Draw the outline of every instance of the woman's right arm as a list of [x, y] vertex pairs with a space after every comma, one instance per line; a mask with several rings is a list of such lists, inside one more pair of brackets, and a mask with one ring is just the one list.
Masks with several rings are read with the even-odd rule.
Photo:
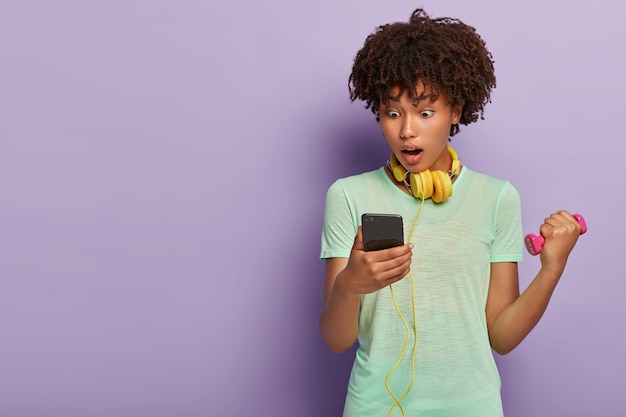
[[359, 227], [349, 258], [330, 258], [326, 260], [325, 277], [324, 304], [320, 317], [320, 326], [323, 337], [329, 347], [334, 351], [340, 353], [352, 347], [358, 337], [358, 319], [361, 295], [371, 293], [389, 285], [401, 279], [408, 274], [410, 268], [412, 245], [407, 244], [389, 249], [371, 252], [364, 251], [361, 226]]
[[331, 258], [326, 260], [325, 273], [324, 304], [320, 317], [320, 328], [325, 341], [332, 350], [338, 353], [343, 352], [351, 347], [356, 341], [358, 334], [358, 317], [360, 305], [360, 294], [352, 293], [346, 288], [345, 281], [340, 275], [345, 269], [348, 263], [348, 258]]

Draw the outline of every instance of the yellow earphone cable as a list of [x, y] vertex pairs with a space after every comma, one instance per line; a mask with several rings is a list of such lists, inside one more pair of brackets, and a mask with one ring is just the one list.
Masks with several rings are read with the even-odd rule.
[[[410, 339], [410, 332], [408, 324], [406, 320], [401, 312], [396, 299], [392, 285], [389, 286], [394, 306], [404, 325], [407, 332], [407, 336], [400, 353], [400, 355], [397, 361], [385, 377], [385, 385], [388, 392], [393, 398], [395, 403], [391, 406], [388, 412], [388, 417], [390, 417], [393, 409], [397, 406], [401, 412], [402, 416], [405, 417], [405, 413], [403, 408], [401, 402], [408, 394], [411, 390], [415, 377], [415, 361], [418, 337], [416, 321], [415, 296], [414, 278], [411, 272], [408, 273], [411, 281], [411, 296], [413, 319], [413, 329], [415, 336], [411, 364], [411, 380], [407, 389], [400, 398], [396, 396], [390, 387], [388, 382], [390, 377], [395, 371], [403, 359], [404, 353]], [[424, 192], [422, 192], [421, 204], [413, 220], [408, 239], [408, 242], [411, 242], [416, 223], [424, 205]]]

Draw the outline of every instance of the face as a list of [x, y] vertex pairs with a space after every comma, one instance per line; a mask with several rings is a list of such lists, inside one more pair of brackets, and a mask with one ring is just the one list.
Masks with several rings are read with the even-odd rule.
[[[442, 94], [434, 101], [428, 98], [421, 99], [416, 105], [406, 90], [399, 98], [390, 100], [388, 104], [381, 103], [379, 116], [381, 128], [389, 146], [399, 161], [407, 171], [416, 172], [427, 170], [450, 170], [452, 160], [447, 150], [449, 134], [452, 125], [459, 122], [461, 115], [461, 107], [451, 107], [446, 97]], [[391, 88], [392, 97], [397, 95], [399, 88]], [[423, 91], [418, 88], [418, 95]]]

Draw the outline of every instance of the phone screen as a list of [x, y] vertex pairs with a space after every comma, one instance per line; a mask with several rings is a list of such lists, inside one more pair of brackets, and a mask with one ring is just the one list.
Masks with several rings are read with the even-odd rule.
[[395, 214], [382, 214], [366, 213], [361, 216], [362, 224], [364, 247], [365, 251], [374, 251], [404, 245], [403, 223], [401, 215]]

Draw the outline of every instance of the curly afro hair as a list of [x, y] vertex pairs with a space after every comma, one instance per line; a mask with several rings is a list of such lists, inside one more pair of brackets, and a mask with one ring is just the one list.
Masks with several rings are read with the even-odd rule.
[[[491, 91], [496, 85], [492, 55], [486, 48], [486, 44], [473, 27], [467, 25], [457, 19], [447, 17], [431, 18], [423, 9], [418, 8], [413, 13], [408, 23], [400, 22], [379, 26], [376, 31], [367, 37], [363, 47], [356, 55], [349, 80], [350, 101], [361, 100], [365, 102], [365, 107], [371, 110], [379, 120], [379, 110], [381, 102], [387, 104], [392, 97], [391, 90], [394, 86], [400, 87], [399, 98], [406, 90], [416, 102], [426, 97], [436, 100], [442, 92], [452, 106], [462, 106], [462, 115], [459, 123], [467, 125], [484, 118], [484, 107], [490, 100]], [[452, 125], [450, 135], [454, 136], [459, 130], [458, 125]], [[418, 98], [416, 92], [423, 85], [423, 92]]]

